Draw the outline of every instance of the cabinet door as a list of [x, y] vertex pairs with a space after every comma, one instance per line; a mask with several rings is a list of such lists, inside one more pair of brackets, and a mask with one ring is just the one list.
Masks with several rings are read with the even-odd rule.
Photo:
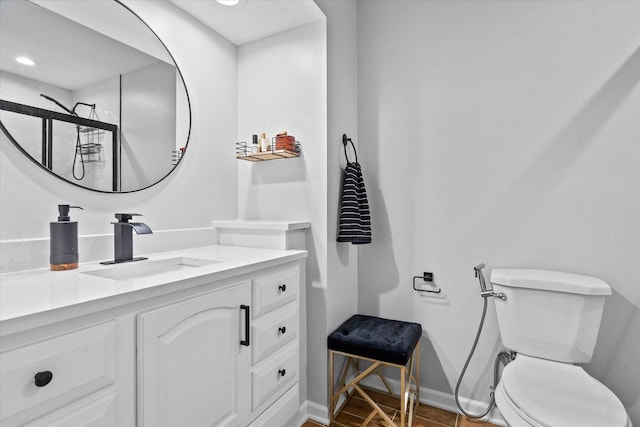
[[243, 283], [230, 288], [190, 299], [141, 314], [138, 320], [138, 341], [139, 409], [140, 425], [149, 427], [200, 426], [235, 426], [246, 425], [250, 410], [249, 404], [250, 388], [250, 349], [240, 343], [245, 337], [245, 309], [241, 309], [241, 304], [248, 304], [250, 293], [249, 283]]

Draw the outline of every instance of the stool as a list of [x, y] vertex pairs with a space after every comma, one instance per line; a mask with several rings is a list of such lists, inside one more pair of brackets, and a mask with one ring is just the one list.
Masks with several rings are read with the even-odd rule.
[[[345, 404], [356, 391], [371, 405], [373, 409], [361, 426], [366, 426], [378, 413], [390, 427], [404, 427], [412, 425], [413, 414], [419, 405], [419, 342], [422, 332], [421, 324], [361, 315], [353, 315], [332, 333], [328, 336], [329, 362], [329, 411], [330, 423], [334, 423], [336, 415], [335, 410], [337, 402], [341, 395], [346, 394]], [[386, 367], [395, 367], [400, 369], [400, 424], [395, 423], [363, 389], [360, 385], [360, 381], [372, 374], [378, 374], [391, 396], [396, 397], [381, 370]], [[334, 384], [334, 358], [336, 354], [347, 357], [337, 387]], [[361, 372], [360, 367], [361, 359], [372, 364]], [[355, 370], [354, 378], [346, 380], [351, 367]], [[407, 406], [408, 395], [410, 400]], [[407, 411], [409, 411], [407, 424]]]

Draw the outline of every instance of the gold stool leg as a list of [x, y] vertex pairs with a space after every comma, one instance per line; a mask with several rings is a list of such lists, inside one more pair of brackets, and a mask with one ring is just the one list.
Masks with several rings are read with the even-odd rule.
[[[362, 398], [368, 402], [375, 412], [382, 417], [385, 422], [391, 427], [398, 427], [397, 425], [382, 409], [360, 386], [358, 382], [354, 382], [353, 385]], [[365, 422], [360, 426], [366, 426]], [[370, 415], [371, 419], [374, 417]]]
[[369, 425], [369, 424], [378, 412], [374, 409], [373, 409], [365, 420], [362, 422], [360, 427], [364, 426], [365, 427]]
[[420, 404], [420, 341], [418, 341], [417, 345], [415, 350], [416, 358], [415, 357], [416, 363], [415, 370], [416, 374], [415, 378], [416, 384], [416, 410]]
[[405, 423], [406, 407], [407, 402], [406, 401], [406, 387], [405, 380], [407, 368], [404, 366], [399, 369], [401, 370], [400, 377], [401, 381], [400, 390], [400, 427], [406, 427]]
[[[420, 389], [420, 342], [418, 342], [406, 366], [393, 365], [371, 359], [365, 359], [373, 363], [362, 372], [359, 367], [360, 357], [346, 355], [347, 359], [344, 368], [341, 373], [337, 390], [335, 383], [335, 352], [330, 350], [329, 363], [329, 383], [330, 388], [329, 407], [329, 418], [331, 425], [337, 420], [335, 412], [338, 399], [343, 393], [347, 393], [347, 400], [340, 409], [341, 411], [351, 395], [349, 388], [353, 387], [353, 392], [357, 392], [374, 409], [364, 421], [363, 425], [367, 424], [378, 414], [390, 427], [412, 427], [415, 414], [420, 403], [419, 399]], [[360, 386], [360, 381], [372, 374], [378, 374], [387, 388], [390, 395], [395, 397], [381, 370], [386, 365], [400, 367], [400, 406], [399, 423], [391, 419], [378, 405]], [[352, 380], [346, 381], [347, 372], [352, 365], [357, 375]]]
[[329, 355], [329, 388], [330, 392], [329, 397], [329, 416], [330, 424], [333, 424], [335, 420], [334, 417], [335, 405], [334, 394], [335, 390], [334, 379], [334, 352], [330, 350]]

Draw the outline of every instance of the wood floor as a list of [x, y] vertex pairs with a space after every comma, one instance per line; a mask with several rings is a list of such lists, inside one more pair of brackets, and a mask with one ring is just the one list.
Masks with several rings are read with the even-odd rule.
[[[468, 418], [467, 417], [429, 406], [421, 403], [414, 418], [413, 427], [496, 427], [492, 424]], [[359, 427], [371, 411], [371, 406], [356, 393], [350, 400], [338, 416], [335, 423], [329, 427]], [[374, 399], [389, 416], [392, 419], [397, 416], [399, 408], [399, 400], [391, 398], [390, 396], [373, 390], [367, 389], [367, 393]], [[380, 427], [386, 425], [381, 417], [377, 416], [367, 427]], [[301, 427], [318, 427], [322, 425], [312, 421], [308, 421]]]

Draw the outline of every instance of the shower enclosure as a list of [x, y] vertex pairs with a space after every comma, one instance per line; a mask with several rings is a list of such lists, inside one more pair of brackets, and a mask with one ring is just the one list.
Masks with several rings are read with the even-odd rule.
[[[64, 168], [70, 171], [74, 179], [81, 180], [85, 178], [87, 173], [87, 164], [96, 163], [99, 169], [103, 168], [106, 163], [110, 165], [111, 186], [105, 190], [118, 191], [120, 186], [118, 181], [120, 164], [120, 147], [118, 137], [118, 126], [90, 118], [84, 118], [75, 114], [75, 106], [73, 112], [63, 113], [5, 100], [0, 100], [0, 110], [38, 119], [41, 123], [39, 139], [36, 135], [30, 135], [32, 144], [24, 144], [27, 137], [22, 139], [20, 145], [16, 141], [12, 141], [26, 155], [38, 160], [48, 170], [59, 175], [63, 173], [53, 168], [59, 169], [54, 165], [61, 165], [59, 160], [66, 161], [73, 159], [71, 166]], [[110, 141], [110, 161], [105, 163], [104, 142]], [[53, 148], [56, 143], [64, 144], [69, 147], [64, 147], [69, 154], [63, 155], [60, 148]], [[0, 126], [2, 130], [9, 138], [13, 138], [0, 120]], [[39, 150], [34, 150], [34, 143], [38, 139], [40, 143]], [[14, 122], [27, 121], [22, 117], [14, 117]], [[95, 118], [95, 104], [91, 113]], [[31, 150], [24, 148], [31, 146]]]

